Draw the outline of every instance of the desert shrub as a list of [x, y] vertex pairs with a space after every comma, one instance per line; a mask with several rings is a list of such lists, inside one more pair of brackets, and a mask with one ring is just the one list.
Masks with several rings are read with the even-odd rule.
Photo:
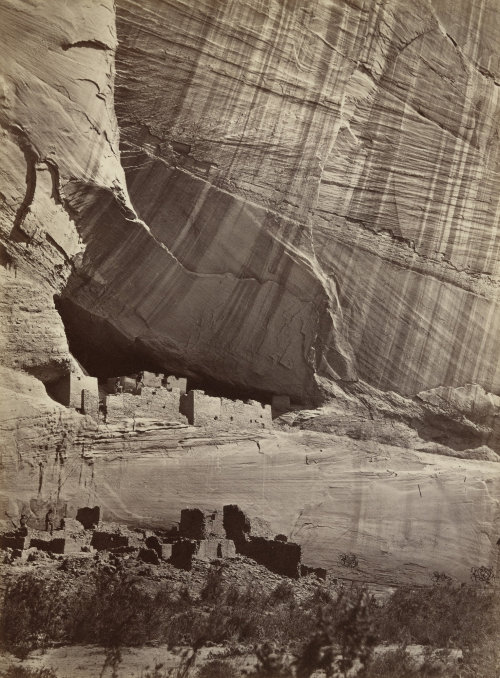
[[364, 667], [370, 658], [377, 638], [374, 632], [372, 617], [373, 600], [363, 588], [342, 591], [334, 602], [324, 605], [319, 611], [317, 629], [304, 645], [296, 660], [296, 678], [307, 678], [317, 670], [323, 670], [327, 678], [345, 677], [354, 666]]
[[431, 577], [432, 583], [437, 586], [440, 585], [447, 586], [451, 586], [453, 583], [453, 578], [444, 572], [434, 571]]
[[291, 678], [294, 676], [291, 659], [286, 653], [285, 648], [278, 648], [272, 643], [266, 642], [255, 648], [255, 652], [257, 661], [254, 671], [250, 674], [252, 678]]
[[271, 593], [270, 596], [270, 602], [289, 601], [295, 598], [295, 592], [293, 584], [288, 580], [284, 580], [279, 583]]
[[210, 568], [205, 585], [201, 592], [201, 596], [202, 600], [209, 602], [217, 601], [224, 591], [223, 568], [219, 566], [216, 567]]
[[493, 569], [493, 567], [483, 566], [477, 567], [471, 567], [471, 578], [474, 582], [479, 583], [483, 583], [487, 584], [491, 584], [495, 576]]
[[[82, 581], [66, 578], [41, 579], [32, 573], [27, 573], [7, 585], [5, 594], [0, 627], [0, 633], [3, 646], [22, 657], [31, 649], [44, 647], [53, 642], [96, 643], [109, 647], [121, 645], [138, 645], [159, 637], [162, 629], [179, 610], [186, 608], [186, 594], [162, 588], [154, 597], [143, 591], [136, 580], [120, 572], [112, 573], [101, 572]], [[16, 624], [10, 623], [15, 618]]]
[[156, 663], [151, 669], [148, 665], [141, 673], [141, 678], [169, 678], [169, 671], [165, 668], [163, 663]]
[[0, 629], [3, 645], [21, 657], [25, 657], [32, 647], [44, 647], [51, 641], [65, 641], [65, 630], [72, 623], [68, 602], [71, 606], [74, 597], [71, 589], [62, 591], [59, 581], [48, 581], [28, 573], [7, 584], [4, 600]]
[[[342, 676], [354, 665], [367, 664], [376, 635], [383, 642], [400, 644], [415, 643], [440, 648], [461, 647], [467, 659], [462, 666], [462, 678], [482, 678], [480, 650], [484, 653], [483, 664], [495, 665], [493, 640], [500, 624], [498, 601], [492, 588], [481, 585], [458, 586], [439, 576], [436, 585], [421, 589], [401, 588], [384, 603], [378, 604], [360, 587], [330, 589], [320, 582], [306, 595], [303, 587], [299, 596], [296, 582], [284, 580], [272, 589], [255, 580], [247, 586], [238, 585], [238, 580], [229, 580], [222, 568], [216, 566], [209, 569], [198, 597], [189, 593], [189, 578], [153, 580], [124, 567], [115, 571], [94, 568], [78, 575], [63, 571], [31, 572], [10, 579], [6, 584], [0, 628], [3, 647], [22, 656], [33, 649], [55, 643], [94, 643], [106, 646], [111, 653], [121, 646], [158, 642], [195, 648], [210, 643], [257, 645], [262, 651], [258, 671], [264, 676], [280, 653], [276, 647], [287, 648], [280, 670], [283, 676], [290, 670], [285, 657], [295, 654], [297, 678], [305, 678], [316, 668], [322, 668], [331, 676]], [[390, 658], [375, 658], [370, 666], [374, 676], [385, 670], [389, 678], [391, 669]], [[403, 669], [411, 676], [412, 666]]]
[[353, 569], [357, 568], [359, 563], [356, 554], [350, 553], [341, 553], [338, 557], [338, 561], [340, 565], [344, 567]]
[[[270, 592], [258, 584], [241, 587], [225, 583], [220, 568], [210, 568], [199, 598], [194, 600], [186, 587], [167, 580], [150, 587], [144, 586], [144, 580], [125, 571], [91, 571], [76, 578], [74, 574], [57, 572], [44, 579], [33, 573], [27, 573], [7, 584], [1, 624], [3, 646], [21, 656], [30, 650], [54, 643], [96, 643], [112, 649], [126, 644], [132, 646], [154, 641], [175, 645], [198, 645], [209, 642], [261, 643], [267, 640], [300, 647], [316, 626], [322, 607], [336, 605], [333, 596], [319, 585], [310, 597], [299, 603], [294, 592], [294, 585], [288, 581], [282, 582]], [[17, 624], [9, 623], [14, 618]]]
[[[418, 666], [414, 660], [409, 656], [404, 647], [400, 647], [392, 651], [387, 651], [372, 658], [362, 675], [362, 678], [438, 678], [438, 676], [444, 676], [443, 671], [433, 663], [425, 660], [421, 666]], [[447, 671], [446, 678], [452, 678]]]
[[492, 633], [499, 622], [494, 593], [474, 586], [437, 586], [419, 589], [402, 588], [395, 592], [386, 604], [380, 609], [377, 624], [381, 639], [388, 642], [407, 643], [414, 643], [439, 647], [473, 647], [485, 637]]

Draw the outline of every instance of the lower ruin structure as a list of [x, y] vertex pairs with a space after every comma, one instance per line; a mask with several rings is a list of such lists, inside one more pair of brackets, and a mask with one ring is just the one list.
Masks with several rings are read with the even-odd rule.
[[116, 523], [99, 521], [100, 507], [84, 507], [77, 510], [76, 518], [63, 517], [55, 529], [40, 530], [24, 525], [17, 529], [0, 535], [0, 548], [8, 552], [4, 559], [27, 561], [33, 558], [38, 551], [55, 556], [109, 552], [119, 555], [132, 555], [149, 564], [158, 564], [165, 561], [180, 569], [190, 570], [196, 560], [208, 562], [244, 556], [264, 566], [274, 573], [292, 578], [313, 574], [324, 579], [327, 571], [302, 564], [301, 545], [288, 541], [283, 534], [272, 537], [261, 536], [268, 528], [267, 523], [258, 519], [252, 520], [236, 505], [225, 505], [223, 511], [192, 508], [182, 509], [178, 528], [160, 534], [139, 529], [132, 529]]

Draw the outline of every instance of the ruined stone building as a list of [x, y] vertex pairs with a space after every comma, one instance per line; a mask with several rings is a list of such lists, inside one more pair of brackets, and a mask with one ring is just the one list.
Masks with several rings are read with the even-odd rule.
[[97, 378], [88, 375], [82, 366], [75, 361], [72, 371], [62, 377], [57, 381], [47, 385], [47, 390], [54, 399], [63, 405], [77, 410], [84, 414], [90, 415], [97, 420], [99, 413], [99, 395], [98, 382]]
[[167, 423], [187, 424], [219, 430], [240, 429], [267, 429], [272, 427], [272, 411], [283, 412], [289, 405], [289, 396], [274, 396], [272, 405], [266, 405], [254, 400], [243, 401], [211, 396], [200, 390], [187, 390], [187, 378], [144, 371], [130, 375], [107, 378], [99, 385], [97, 378], [88, 376], [80, 365], [48, 388], [51, 396], [66, 407], [73, 408], [98, 420], [100, 411], [105, 424], [117, 425], [141, 419], [150, 419]]
[[262, 404], [254, 400], [244, 401], [210, 396], [199, 390], [187, 390], [187, 379], [147, 372], [142, 372], [135, 375], [108, 379], [103, 390], [104, 407], [106, 414], [106, 424], [118, 424], [125, 420], [154, 419], [166, 422], [186, 424], [214, 429], [227, 429], [270, 428], [272, 424], [271, 406]]
[[140, 559], [153, 565], [165, 560], [178, 568], [190, 570], [196, 560], [208, 562], [235, 557], [239, 555], [247, 557], [280, 575], [295, 578], [310, 574], [325, 578], [327, 572], [320, 568], [313, 568], [302, 564], [301, 545], [288, 541], [286, 535], [274, 535], [269, 524], [261, 519], [251, 519], [236, 505], [225, 505], [222, 511], [196, 508], [186, 508], [181, 511], [179, 525], [161, 534], [130, 528], [116, 523], [101, 521], [101, 511], [99, 506], [79, 508], [74, 518], [62, 513], [64, 517], [52, 532], [35, 527], [33, 519], [29, 520], [29, 525], [13, 531], [0, 534], [0, 548], [10, 550], [12, 557], [25, 560], [36, 550], [55, 554], [68, 555], [84, 552], [107, 551], [117, 554], [135, 554]]
[[244, 401], [209, 396], [200, 390], [191, 390], [181, 398], [180, 409], [191, 425], [220, 428], [271, 428], [272, 422], [271, 407], [252, 400]]

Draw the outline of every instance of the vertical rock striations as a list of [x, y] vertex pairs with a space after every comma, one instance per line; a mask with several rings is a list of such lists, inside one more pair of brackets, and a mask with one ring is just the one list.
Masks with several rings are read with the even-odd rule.
[[177, 346], [184, 342], [191, 365], [222, 373], [226, 380], [298, 394], [312, 393], [314, 375], [351, 380], [358, 376], [378, 387], [408, 394], [435, 387], [477, 382], [492, 391], [499, 391], [499, 126], [498, 87], [500, 14], [491, 0], [453, 5], [449, 2], [317, 2], [309, 3], [209, 2], [142, 3], [120, 0], [117, 7], [118, 33], [116, 111], [120, 127], [122, 159], [131, 200], [157, 240], [178, 262], [179, 269], [160, 273], [147, 285], [148, 301], [138, 301], [148, 323]]
[[[74, 6], [57, 1], [48, 7], [7, 0], [1, 10], [7, 45], [0, 112], [5, 160], [2, 164], [2, 251], [6, 328], [5, 363], [49, 381], [72, 365], [52, 295], [63, 295], [60, 308], [80, 344], [98, 346], [112, 341], [156, 365], [220, 381], [242, 389], [286, 393], [301, 401], [315, 396], [333, 380], [364, 382], [408, 396], [434, 388], [478, 383], [488, 391], [499, 391], [499, 73], [498, 38], [500, 14], [494, 0], [454, 3], [449, 0], [271, 2], [256, 0], [173, 2], [123, 0]], [[28, 306], [18, 303], [36, 289]]]

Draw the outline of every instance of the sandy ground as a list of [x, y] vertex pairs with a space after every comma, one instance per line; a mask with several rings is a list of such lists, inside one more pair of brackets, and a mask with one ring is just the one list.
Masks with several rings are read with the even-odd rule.
[[[82, 646], [65, 646], [49, 649], [44, 652], [39, 651], [33, 652], [23, 661], [7, 653], [0, 654], [0, 668], [6, 668], [11, 665], [35, 668], [50, 667], [56, 671], [58, 678], [111, 678], [113, 674], [113, 665], [104, 649], [98, 646], [84, 645]], [[173, 651], [164, 645], [133, 648], [122, 648], [120, 660], [117, 666], [117, 675], [121, 678], [144, 678], [148, 671], [159, 665], [162, 671], [176, 669], [191, 656], [191, 651], [185, 648], [179, 648]], [[195, 676], [198, 668], [206, 662], [214, 658], [227, 656], [227, 648], [220, 646], [201, 648], [188, 675]], [[255, 654], [242, 650], [238, 656], [229, 659], [242, 676], [249, 672], [255, 665]], [[416, 668], [424, 661], [425, 647], [418, 645], [409, 645], [406, 649], [407, 654], [414, 660]], [[454, 649], [449, 652], [446, 663], [454, 664], [462, 658], [462, 650]], [[396, 644], [375, 647], [375, 655], [397, 650]], [[432, 655], [439, 662], [440, 650], [433, 650]]]
[[[107, 678], [112, 676], [113, 670], [111, 655], [107, 655], [105, 648], [89, 645], [80, 646], [65, 646], [49, 649], [44, 652], [40, 651], [33, 652], [23, 661], [7, 653], [0, 654], [0, 668], [6, 668], [10, 665], [21, 665], [33, 668], [50, 667], [56, 671], [58, 678]], [[143, 678], [147, 671], [161, 664], [163, 670], [174, 669], [179, 666], [191, 656], [191, 651], [185, 648], [172, 651], [165, 645], [121, 649], [121, 658], [118, 664], [118, 676], [125, 678]], [[191, 674], [195, 674], [195, 668], [215, 657], [225, 656], [227, 649], [223, 647], [207, 647], [200, 650], [195, 660]], [[251, 667], [255, 660], [254, 656], [248, 653], [237, 658], [237, 663], [240, 670]]]

